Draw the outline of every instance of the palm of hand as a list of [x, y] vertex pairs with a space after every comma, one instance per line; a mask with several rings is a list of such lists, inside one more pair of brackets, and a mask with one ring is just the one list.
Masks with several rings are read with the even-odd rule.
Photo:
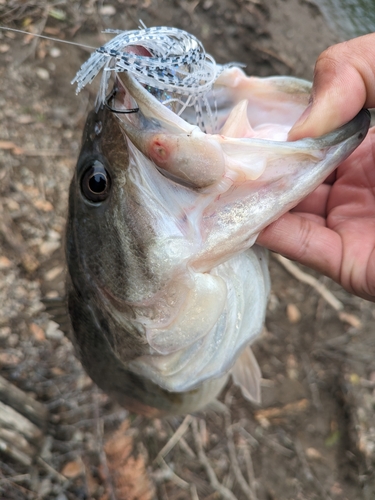
[[332, 278], [347, 290], [366, 299], [375, 301], [375, 126], [361, 145], [326, 181], [289, 213], [283, 216], [264, 230], [258, 238], [258, 243], [312, 268]]
[[331, 277], [349, 291], [368, 299], [375, 300], [375, 129], [372, 129], [364, 142], [336, 171], [336, 179], [328, 191], [325, 223], [327, 228], [331, 230], [329, 237], [335, 245], [334, 249], [335, 253]]

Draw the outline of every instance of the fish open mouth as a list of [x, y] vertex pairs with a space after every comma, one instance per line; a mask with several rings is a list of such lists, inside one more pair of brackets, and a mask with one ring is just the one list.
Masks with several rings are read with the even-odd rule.
[[[288, 132], [307, 106], [311, 89], [310, 82], [290, 77], [277, 77], [265, 78], [247, 77], [240, 68], [232, 64], [221, 66], [206, 52], [198, 39], [184, 31], [168, 27], [156, 27], [137, 31], [121, 32], [104, 46], [99, 48], [82, 67], [73, 81], [79, 92], [104, 67], [96, 108], [105, 105], [118, 116], [129, 139], [167, 177], [183, 185], [200, 189], [213, 189], [217, 192], [225, 192], [235, 183], [258, 180], [275, 157], [297, 155], [311, 158], [313, 163], [322, 159], [328, 149], [352, 135], [365, 133], [367, 120], [363, 114], [342, 129], [340, 133], [335, 132], [316, 139], [305, 139], [294, 142], [287, 142]], [[107, 93], [112, 74], [115, 80], [112, 91]]]

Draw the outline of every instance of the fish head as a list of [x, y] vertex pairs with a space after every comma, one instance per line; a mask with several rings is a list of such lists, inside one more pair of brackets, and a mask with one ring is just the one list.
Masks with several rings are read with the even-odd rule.
[[[161, 100], [160, 93], [141, 84], [128, 72], [117, 74], [111, 94], [88, 117], [76, 170], [71, 184], [67, 236], [67, 257], [70, 279], [74, 292], [71, 307], [78, 346], [85, 351], [85, 364], [92, 373], [92, 358], [100, 365], [100, 352], [111, 351], [120, 370], [148, 380], [168, 393], [190, 393], [209, 380], [217, 380], [215, 396], [241, 352], [262, 330], [269, 288], [269, 280], [264, 251], [253, 245], [260, 231], [294, 206], [325, 179], [363, 140], [369, 126], [369, 114], [365, 110], [342, 128], [319, 138], [288, 142], [287, 133], [307, 106], [311, 87], [308, 82], [286, 77], [268, 78], [249, 78], [239, 68], [225, 68], [210, 91], [192, 107], [174, 109], [175, 96], [171, 93]], [[86, 340], [73, 301], [85, 301], [97, 336], [102, 335], [102, 343], [94, 357], [92, 343]], [[99, 385], [106, 373], [103, 367], [96, 380]]]

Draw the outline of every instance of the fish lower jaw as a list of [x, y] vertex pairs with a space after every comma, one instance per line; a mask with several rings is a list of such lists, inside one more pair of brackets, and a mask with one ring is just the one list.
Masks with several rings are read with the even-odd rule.
[[[148, 336], [149, 353], [133, 360], [126, 365], [127, 369], [150, 380], [161, 388], [171, 392], [186, 392], [198, 388], [209, 379], [218, 379], [228, 374], [242, 350], [262, 332], [269, 290], [269, 280], [265, 250], [258, 247], [254, 248], [233, 257], [213, 270], [210, 277], [225, 286], [224, 300], [219, 309], [220, 313], [216, 320], [212, 314], [216, 311], [207, 312], [207, 318], [211, 320], [215, 319], [213, 326], [209, 330], [205, 328], [199, 330], [199, 322], [194, 319], [194, 310], [187, 309], [185, 318], [181, 319], [180, 325], [185, 327], [179, 331], [167, 330]], [[206, 317], [203, 308], [195, 318]], [[199, 306], [204, 305], [204, 297], [198, 300]]]

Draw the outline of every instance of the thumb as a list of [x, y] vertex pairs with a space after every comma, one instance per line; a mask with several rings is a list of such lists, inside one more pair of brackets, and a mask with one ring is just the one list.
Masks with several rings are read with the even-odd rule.
[[329, 132], [343, 125], [349, 121], [364, 107], [375, 107], [375, 34], [370, 34], [332, 46], [323, 52], [319, 57], [315, 66], [312, 92], [311, 97], [311, 103], [289, 132], [288, 140], [295, 140], [305, 137], [316, 137]]

